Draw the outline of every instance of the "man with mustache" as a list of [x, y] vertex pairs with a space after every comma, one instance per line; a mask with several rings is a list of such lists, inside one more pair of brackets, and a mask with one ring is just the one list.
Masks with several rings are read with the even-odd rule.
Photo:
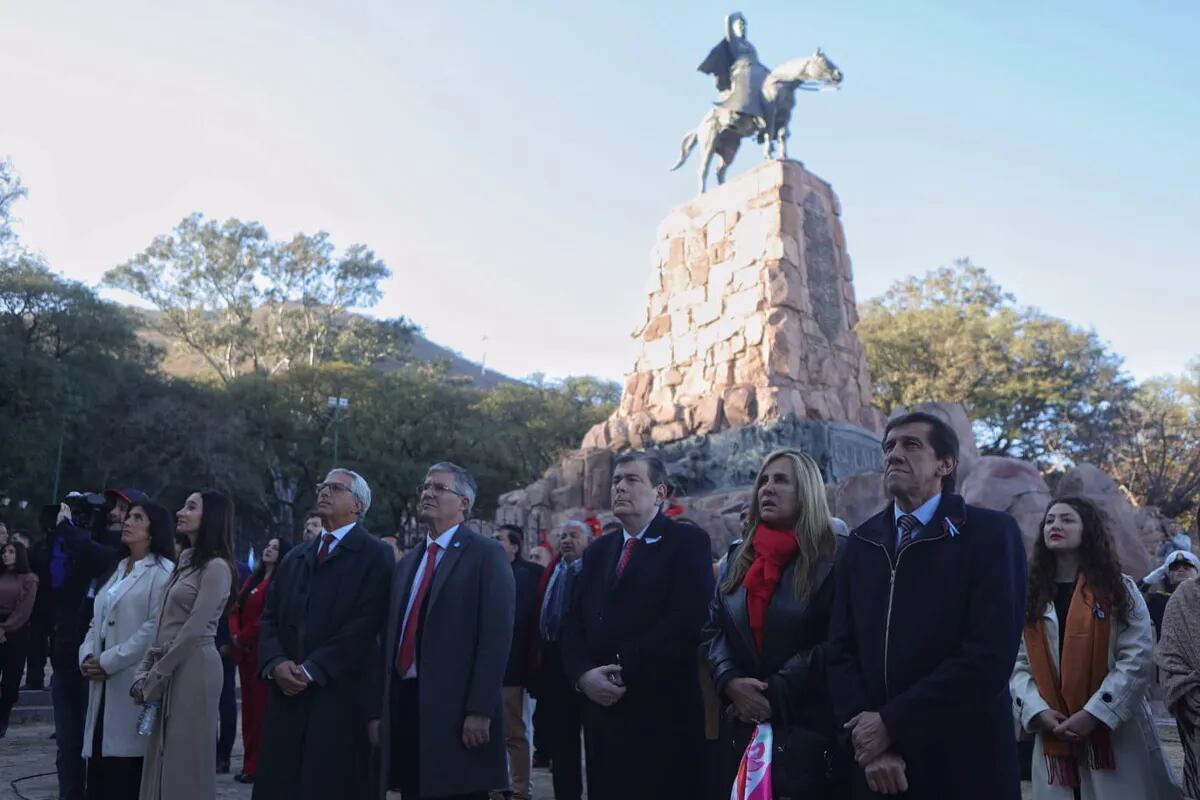
[[467, 521], [476, 497], [476, 483], [468, 471], [447, 461], [431, 465], [419, 490], [419, 517], [427, 527], [427, 538], [395, 565], [388, 616], [380, 638], [384, 644], [373, 684], [369, 734], [380, 750], [382, 788], [407, 800], [430, 798], [485, 800], [490, 791], [509, 786], [503, 726], [502, 686], [513, 636], [516, 589], [508, 557], [499, 543], [476, 532]]
[[1019, 527], [1009, 514], [966, 505], [954, 491], [959, 448], [955, 431], [938, 416], [917, 412], [891, 419], [884, 434], [885, 486], [895, 502], [851, 533], [837, 569], [837, 585], [830, 631], [828, 674], [835, 714], [848, 735], [854, 761], [851, 778], [853, 799], [903, 793], [914, 800], [970, 797], [974, 800], [1018, 800], [1020, 789], [1009, 685], [1023, 625], [1026, 578], [1025, 552]]

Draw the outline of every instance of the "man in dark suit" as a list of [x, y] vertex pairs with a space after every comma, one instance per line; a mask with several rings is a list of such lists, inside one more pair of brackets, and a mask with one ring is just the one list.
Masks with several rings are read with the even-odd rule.
[[914, 800], [969, 797], [973, 800], [1016, 800], [1021, 796], [1008, 685], [1022, 629], [1026, 581], [1025, 553], [1019, 527], [1008, 514], [966, 505], [953, 491], [959, 444], [953, 429], [937, 416], [917, 412], [892, 419], [885, 432], [885, 486], [895, 501], [852, 533], [838, 566], [827, 670], [834, 708], [849, 737], [855, 763], [852, 773], [854, 798], [901, 793]]
[[293, 548], [278, 566], [269, 587], [261, 623], [258, 670], [271, 683], [254, 792], [254, 800], [282, 800], [366, 797], [368, 750], [365, 707], [369, 657], [386, 610], [392, 561], [389, 550], [360, 523], [371, 503], [370, 487], [358, 473], [341, 468], [331, 471], [317, 488], [317, 512], [322, 516], [324, 531], [320, 537]]
[[513, 634], [503, 685], [505, 739], [512, 782], [511, 800], [531, 800], [531, 757], [528, 731], [525, 723], [526, 689], [528, 685], [537, 624], [537, 601], [538, 589], [544, 571], [542, 567], [522, 558], [524, 534], [521, 529], [511, 525], [502, 525], [494, 537], [501, 546], [510, 560], [516, 592]]
[[381, 637], [384, 643], [373, 683], [370, 731], [381, 752], [381, 786], [388, 790], [399, 790], [403, 800], [447, 799], [486, 800], [489, 791], [508, 786], [501, 690], [512, 638], [515, 598], [513, 572], [501, 545], [473, 531], [465, 521], [475, 500], [476, 484], [468, 472], [455, 464], [443, 462], [431, 466], [420, 489], [419, 517], [428, 528], [427, 539], [395, 565], [388, 617]]
[[660, 512], [667, 495], [665, 467], [657, 456], [635, 451], [615, 459], [611, 493], [613, 511], [624, 530], [604, 536], [589, 547], [572, 591], [572, 602], [561, 629], [561, 645], [567, 680], [587, 697], [584, 718], [587, 753], [588, 795], [591, 800], [622, 800], [699, 797], [703, 791], [704, 713], [696, 655], [713, 587], [709, 537], [697, 527], [673, 521]]
[[592, 532], [588, 525], [578, 520], [569, 520], [562, 525], [559, 537], [559, 553], [543, 575], [538, 590], [538, 600], [536, 674], [533, 681], [533, 690], [537, 698], [537, 713], [534, 718], [535, 742], [541, 737], [546, 743], [546, 751], [551, 763], [553, 793], [556, 800], [581, 800], [583, 791], [581, 740], [584, 697], [567, 679], [559, 640], [562, 622], [571, 592], [571, 587], [583, 564], [582, 557], [591, 540]]

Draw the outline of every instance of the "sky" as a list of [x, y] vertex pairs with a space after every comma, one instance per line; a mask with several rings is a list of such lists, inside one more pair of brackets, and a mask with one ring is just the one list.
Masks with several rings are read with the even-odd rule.
[[[1199, 5], [1193, 2], [879, 2], [719, 4], [702, 0], [655, 2], [328, 2], [212, 0], [205, 3], [12, 2], [0, 6], [0, 157], [10, 157], [30, 192], [16, 208], [18, 235], [57, 271], [92, 285], [192, 212], [260, 221], [276, 239], [324, 229], [340, 247], [364, 242], [393, 270], [373, 315], [411, 318], [429, 338], [513, 376], [592, 374], [619, 380], [632, 366], [632, 330], [644, 307], [650, 250], [659, 220], [694, 194], [696, 160], [671, 174], [680, 140], [716, 99], [712, 79], [694, 69], [723, 34], [724, 14], [741, 9], [762, 62], [772, 65], [822, 48], [846, 75], [842, 91], [799, 95], [790, 151], [839, 193], [859, 302], [884, 292], [892, 283], [968, 256], [1024, 303], [1098, 332], [1138, 379], [1180, 370], [1200, 352], [1200, 200]], [[759, 162], [757, 147], [743, 147], [734, 175]]]

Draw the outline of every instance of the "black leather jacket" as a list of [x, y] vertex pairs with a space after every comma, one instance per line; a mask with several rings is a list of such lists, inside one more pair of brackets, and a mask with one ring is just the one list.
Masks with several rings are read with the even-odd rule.
[[[730, 680], [739, 677], [751, 677], [767, 682], [773, 722], [779, 725], [797, 724], [816, 731], [832, 733], [833, 719], [825, 679], [823, 645], [827, 637], [834, 591], [833, 571], [835, 559], [820, 562], [815, 574], [813, 588], [807, 597], [796, 598], [794, 591], [794, 561], [788, 565], [768, 606], [761, 654], [757, 651], [748, 621], [745, 589], [740, 587], [731, 594], [721, 590], [736, 549], [731, 550], [710, 606], [710, 616], [705, 631], [709, 665], [722, 709], [728, 704], [723, 692]], [[838, 551], [842, 549], [843, 539], [838, 537]]]

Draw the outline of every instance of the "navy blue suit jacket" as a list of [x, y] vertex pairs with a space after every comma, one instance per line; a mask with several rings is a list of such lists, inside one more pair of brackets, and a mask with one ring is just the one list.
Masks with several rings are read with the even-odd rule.
[[[1022, 632], [1027, 578], [1025, 552], [1019, 527], [1011, 515], [966, 505], [960, 496], [944, 493], [935, 516], [899, 554], [895, 553], [896, 526], [891, 505], [853, 532], [835, 574], [837, 582], [830, 633], [828, 674], [835, 713], [841, 723], [862, 711], [878, 711], [893, 741], [892, 750], [905, 758], [910, 798], [970, 797], [974, 800], [1015, 800], [1021, 795], [1008, 684]], [[858, 769], [856, 797], [871, 796]]]

